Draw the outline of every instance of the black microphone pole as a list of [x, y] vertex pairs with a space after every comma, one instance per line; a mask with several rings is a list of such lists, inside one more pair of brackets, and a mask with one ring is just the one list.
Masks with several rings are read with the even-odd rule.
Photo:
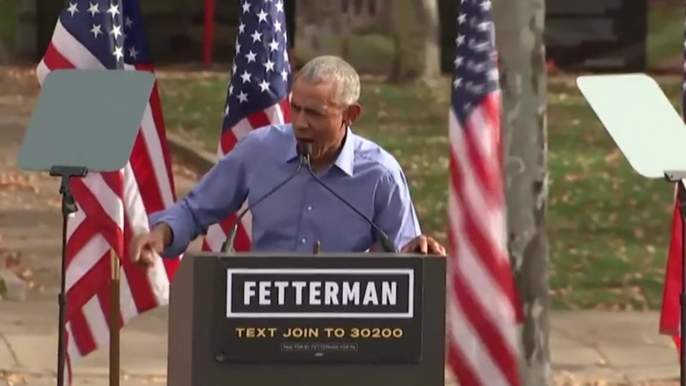
[[316, 176], [311, 167], [310, 159], [311, 149], [312, 148], [311, 144], [305, 143], [298, 143], [298, 152], [303, 155], [302, 157], [311, 176], [323, 187], [357, 214], [371, 225], [380, 241], [384, 252], [393, 253], [398, 253], [398, 251], [383, 230], [377, 226], [374, 222], [335, 192], [335, 191], [325, 184]]
[[[247, 214], [249, 210], [253, 208], [265, 199], [270, 196], [296, 176], [300, 171], [304, 163], [309, 162], [305, 160], [305, 156], [301, 150], [302, 150], [299, 143], [296, 149], [299, 157], [299, 162], [296, 171], [290, 176], [267, 193], [255, 202], [249, 205], [242, 211], [239, 214], [233, 223], [227, 238], [221, 247], [221, 253], [232, 253], [235, 251], [233, 247], [237, 233], [238, 225], [243, 217]], [[307, 157], [309, 157], [309, 153], [307, 153]]]

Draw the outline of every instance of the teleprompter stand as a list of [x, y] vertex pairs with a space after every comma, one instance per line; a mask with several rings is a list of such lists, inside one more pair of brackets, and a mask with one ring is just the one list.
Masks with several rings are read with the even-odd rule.
[[57, 380], [58, 386], [64, 382], [64, 367], [66, 350], [65, 345], [66, 307], [66, 270], [67, 230], [69, 217], [78, 210], [73, 196], [71, 192], [70, 182], [72, 177], [85, 177], [87, 173], [87, 168], [83, 167], [55, 166], [50, 168], [49, 175], [62, 177], [59, 191], [61, 195], [62, 233], [61, 275], [60, 290], [58, 297], [59, 314], [58, 331], [58, 357]]
[[[686, 221], [686, 155], [682, 148], [686, 140], [686, 126], [656, 82], [645, 74], [621, 74], [618, 75], [582, 76], [577, 79], [577, 85], [631, 166], [641, 175], [648, 178], [664, 178], [669, 182], [678, 184], [677, 197], [682, 220]], [[686, 261], [686, 249], [682, 244], [682, 270], [680, 302], [681, 307], [679, 331], [682, 336], [686, 330], [686, 276], [684, 269]], [[681, 344], [680, 353], [680, 386], [686, 386], [686, 345]], [[683, 229], [682, 241], [686, 241], [686, 225]]]
[[[685, 330], [686, 332], [686, 241], [686, 187], [683, 182], [686, 181], [686, 170], [682, 171], [665, 171], [665, 179], [669, 182], [678, 184], [677, 189], [677, 197], [682, 223], [682, 234], [681, 261], [682, 273], [680, 300], [680, 330], [682, 337]], [[680, 344], [680, 386], [686, 386], [686, 345]]]
[[60, 292], [58, 296], [59, 313], [58, 332], [57, 381], [58, 386], [64, 385], [66, 307], [67, 303], [65, 286], [67, 230], [68, 218], [78, 210], [71, 183], [76, 179], [85, 177], [89, 173], [114, 172], [124, 168], [130, 156], [136, 136], [145, 112], [155, 78], [150, 72], [115, 70], [57, 70], [48, 74], [41, 85], [41, 92], [26, 133], [19, 156], [18, 163], [22, 169], [32, 171], [48, 171], [50, 176], [61, 178], [60, 191], [62, 199], [62, 252]]

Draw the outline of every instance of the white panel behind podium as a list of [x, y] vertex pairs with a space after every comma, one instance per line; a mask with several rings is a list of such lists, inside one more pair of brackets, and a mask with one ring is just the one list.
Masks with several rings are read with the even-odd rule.
[[413, 255], [368, 254], [272, 255], [236, 254], [221, 256], [207, 252], [184, 257], [171, 285], [169, 326], [168, 386], [272, 386], [276, 384], [283, 386], [439, 386], [444, 386], [446, 260], [444, 256], [420, 257]]

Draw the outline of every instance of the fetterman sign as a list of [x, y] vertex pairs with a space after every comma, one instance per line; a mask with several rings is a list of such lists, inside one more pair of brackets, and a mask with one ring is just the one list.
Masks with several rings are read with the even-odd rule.
[[412, 363], [420, 360], [422, 340], [421, 290], [422, 268], [421, 259], [395, 259], [392, 267], [379, 266], [367, 268], [241, 268], [227, 267], [218, 272], [217, 283], [221, 288], [223, 306], [214, 308], [223, 312], [215, 318], [215, 349], [221, 353], [221, 362], [353, 362]]

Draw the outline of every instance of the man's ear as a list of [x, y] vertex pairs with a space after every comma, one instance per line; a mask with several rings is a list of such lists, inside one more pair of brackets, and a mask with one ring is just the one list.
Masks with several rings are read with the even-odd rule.
[[362, 112], [362, 108], [360, 104], [356, 103], [347, 108], [346, 112], [344, 115], [344, 119], [347, 125], [351, 125], [358, 119]]

